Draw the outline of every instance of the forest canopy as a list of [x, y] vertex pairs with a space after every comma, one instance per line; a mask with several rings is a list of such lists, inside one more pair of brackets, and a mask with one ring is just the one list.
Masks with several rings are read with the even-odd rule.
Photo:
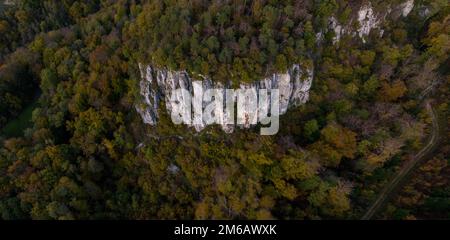
[[[31, 105], [30, 125], [17, 130], [17, 137], [8, 137], [0, 130], [0, 219], [354, 219], [360, 218], [388, 180], [426, 144], [432, 130], [432, 118], [424, 106], [429, 102], [448, 127], [450, 81], [448, 73], [450, 44], [449, 2], [438, 0], [416, 0], [408, 15], [402, 13], [404, 1], [279, 0], [231, 1], [181, 0], [72, 0], [56, 1], [18, 0], [0, 8], [0, 129], [14, 121]], [[199, 134], [185, 126], [174, 126], [165, 113], [156, 127], [145, 125], [134, 107], [139, 104], [140, 80], [138, 63], [174, 70], [186, 70], [195, 77], [205, 75], [218, 82], [231, 80], [235, 83], [253, 82], [273, 73], [284, 72], [293, 64], [314, 64], [315, 72], [309, 103], [291, 109], [281, 118], [280, 131], [276, 136], [260, 136], [255, 129], [239, 129], [228, 135], [214, 125]], [[448, 213], [448, 189], [440, 190], [424, 191], [424, 201], [408, 201], [408, 194], [382, 214], [382, 218], [432, 217], [443, 211]], [[413, 185], [420, 192], [430, 171], [447, 173], [448, 141], [442, 141], [435, 157]], [[359, 37], [358, 10], [370, 6], [377, 18], [388, 8], [392, 10], [366, 35]], [[441, 131], [442, 139], [450, 137], [447, 131]], [[336, 32], [335, 20], [343, 30]]]

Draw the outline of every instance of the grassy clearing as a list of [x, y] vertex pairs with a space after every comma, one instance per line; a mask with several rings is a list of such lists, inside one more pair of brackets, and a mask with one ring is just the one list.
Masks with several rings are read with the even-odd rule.
[[32, 119], [32, 113], [37, 106], [39, 102], [35, 101], [32, 103], [24, 109], [22, 113], [15, 119], [9, 122], [1, 131], [0, 135], [2, 135], [9, 138], [10, 137], [18, 137], [23, 136], [24, 130], [32, 126], [31, 117]]

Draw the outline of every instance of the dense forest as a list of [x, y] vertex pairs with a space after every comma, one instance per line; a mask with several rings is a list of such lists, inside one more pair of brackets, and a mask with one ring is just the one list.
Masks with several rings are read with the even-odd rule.
[[[210, 1], [204, 0], [17, 0], [0, 3], [0, 219], [356, 219], [360, 218], [395, 173], [425, 147], [432, 132], [433, 118], [425, 106], [430, 103], [439, 120], [439, 142], [376, 218], [387, 219], [450, 218], [450, 134], [449, 130], [450, 98], [449, 56], [450, 48], [450, 8], [447, 0], [416, 0], [408, 16], [397, 8], [407, 1], [275, 0]], [[314, 65], [315, 73], [309, 103], [291, 109], [281, 118], [279, 134], [272, 136], [261, 136], [255, 129], [239, 129], [228, 135], [214, 125], [199, 133], [182, 125], [174, 125], [162, 110], [160, 123], [156, 126], [145, 125], [134, 107], [139, 101], [139, 62], [174, 70], [185, 70], [194, 76], [205, 75], [218, 82], [230, 80], [234, 83], [250, 82], [287, 69], [292, 64]], [[358, 10], [369, 4], [376, 13], [394, 9], [379, 22], [379, 28], [362, 37], [350, 32], [358, 30]], [[347, 27], [346, 34], [339, 34], [330, 27], [330, 18]]]

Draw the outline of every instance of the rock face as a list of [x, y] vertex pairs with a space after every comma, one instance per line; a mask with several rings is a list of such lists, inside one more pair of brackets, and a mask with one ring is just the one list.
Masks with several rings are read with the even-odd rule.
[[[230, 84], [215, 83], [206, 77], [203, 81], [196, 80], [191, 78], [186, 71], [172, 71], [165, 69], [159, 69], [139, 64], [141, 76], [140, 87], [140, 93], [142, 97], [143, 101], [135, 106], [137, 111], [141, 116], [145, 124], [156, 125], [159, 117], [158, 111], [161, 101], [165, 103], [166, 109], [169, 115], [178, 108], [182, 107], [191, 109], [191, 106], [184, 106], [180, 104], [175, 105], [171, 104], [174, 100], [182, 103], [186, 96], [181, 93], [173, 90], [180, 89], [184, 89], [192, 96], [192, 102], [200, 103], [204, 107], [211, 103], [203, 101], [201, 98], [196, 98], [196, 93], [203, 93], [209, 89], [228, 89]], [[309, 99], [309, 91], [312, 85], [314, 71], [311, 69], [303, 69], [298, 65], [294, 65], [285, 73], [274, 74], [266, 79], [249, 84], [241, 84], [239, 89], [246, 89], [258, 92], [261, 89], [278, 89], [280, 98], [279, 105], [281, 115], [285, 114], [290, 107], [300, 105], [306, 103]], [[233, 132], [235, 124], [228, 124], [230, 119], [234, 117], [223, 110], [223, 106], [217, 106], [220, 113], [216, 116], [221, 120], [220, 124], [223, 130], [228, 133]], [[195, 115], [199, 114], [194, 111], [192, 114], [194, 120], [184, 119], [183, 122], [190, 122], [189, 126], [195, 128], [197, 132], [203, 130], [207, 124], [203, 120], [197, 121]], [[245, 124], [244, 128], [251, 127], [252, 124]], [[247, 114], [238, 112], [237, 111], [236, 116]], [[238, 104], [237, 110], [241, 109]], [[224, 94], [223, 99], [227, 98]]]
[[368, 36], [371, 30], [378, 27], [381, 21], [380, 19], [381, 18], [376, 16], [371, 5], [371, 4], [366, 5], [362, 6], [358, 13], [358, 20], [360, 27], [359, 25], [358, 34], [360, 38], [362, 38], [363, 42], [365, 42], [364, 37], [364, 36]]
[[335, 35], [333, 42], [335, 44], [340, 41], [342, 35], [346, 34], [350, 34], [353, 36], [359, 36], [365, 44], [365, 37], [369, 35], [372, 29], [378, 28], [382, 19], [386, 16], [378, 16], [374, 11], [369, 1], [368, 5], [363, 5], [358, 11], [356, 20], [359, 26], [356, 30], [352, 29], [351, 25], [353, 20], [346, 26], [341, 25], [338, 21], [334, 16], [329, 19], [329, 28], [334, 31]]
[[400, 5], [400, 6], [402, 10], [402, 16], [404, 17], [408, 16], [410, 12], [411, 12], [414, 7], [414, 0], [408, 0], [408, 1]]
[[[362, 5], [358, 11], [355, 19], [351, 19], [349, 23], [345, 25], [341, 25], [335, 17], [330, 17], [328, 25], [330, 30], [334, 31], [335, 35], [333, 42], [336, 43], [341, 39], [342, 35], [346, 34], [350, 34], [353, 36], [357, 36], [362, 39], [364, 43], [366, 42], [365, 37], [367, 37], [373, 29], [379, 29], [382, 37], [383, 31], [380, 27], [382, 23], [386, 18], [386, 16], [392, 12], [392, 8], [387, 8], [386, 11], [378, 13], [373, 9], [372, 5], [369, 1], [367, 4]], [[407, 17], [412, 10], [414, 6], [414, 0], [409, 0], [397, 6], [394, 10], [399, 10], [402, 17]], [[354, 21], [357, 21], [359, 27], [355, 30], [351, 27]]]
[[334, 31], [335, 36], [334, 36], [333, 40], [333, 44], [335, 44], [339, 42], [341, 38], [342, 35], [346, 33], [346, 29], [341, 25], [340, 25], [335, 17], [331, 17], [329, 20], [329, 28]]

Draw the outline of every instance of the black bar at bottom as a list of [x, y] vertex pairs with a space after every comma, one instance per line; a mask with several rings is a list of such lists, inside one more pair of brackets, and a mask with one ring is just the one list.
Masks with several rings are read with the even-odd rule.
[[402, 238], [423, 236], [427, 239], [434, 239], [432, 235], [444, 234], [450, 226], [449, 221], [165, 221], [156, 220], [152, 221], [4, 221], [0, 222], [0, 229], [5, 236], [9, 233], [16, 238], [26, 234], [34, 238], [39, 237], [46, 239], [65, 239], [69, 238], [76, 239], [91, 239], [95, 237], [102, 239], [109, 237], [116, 239], [136, 239], [203, 240], [209, 239], [228, 240], [270, 240], [327, 238], [332, 239], [361, 239], [374, 238], [382, 240], [398, 236]]

